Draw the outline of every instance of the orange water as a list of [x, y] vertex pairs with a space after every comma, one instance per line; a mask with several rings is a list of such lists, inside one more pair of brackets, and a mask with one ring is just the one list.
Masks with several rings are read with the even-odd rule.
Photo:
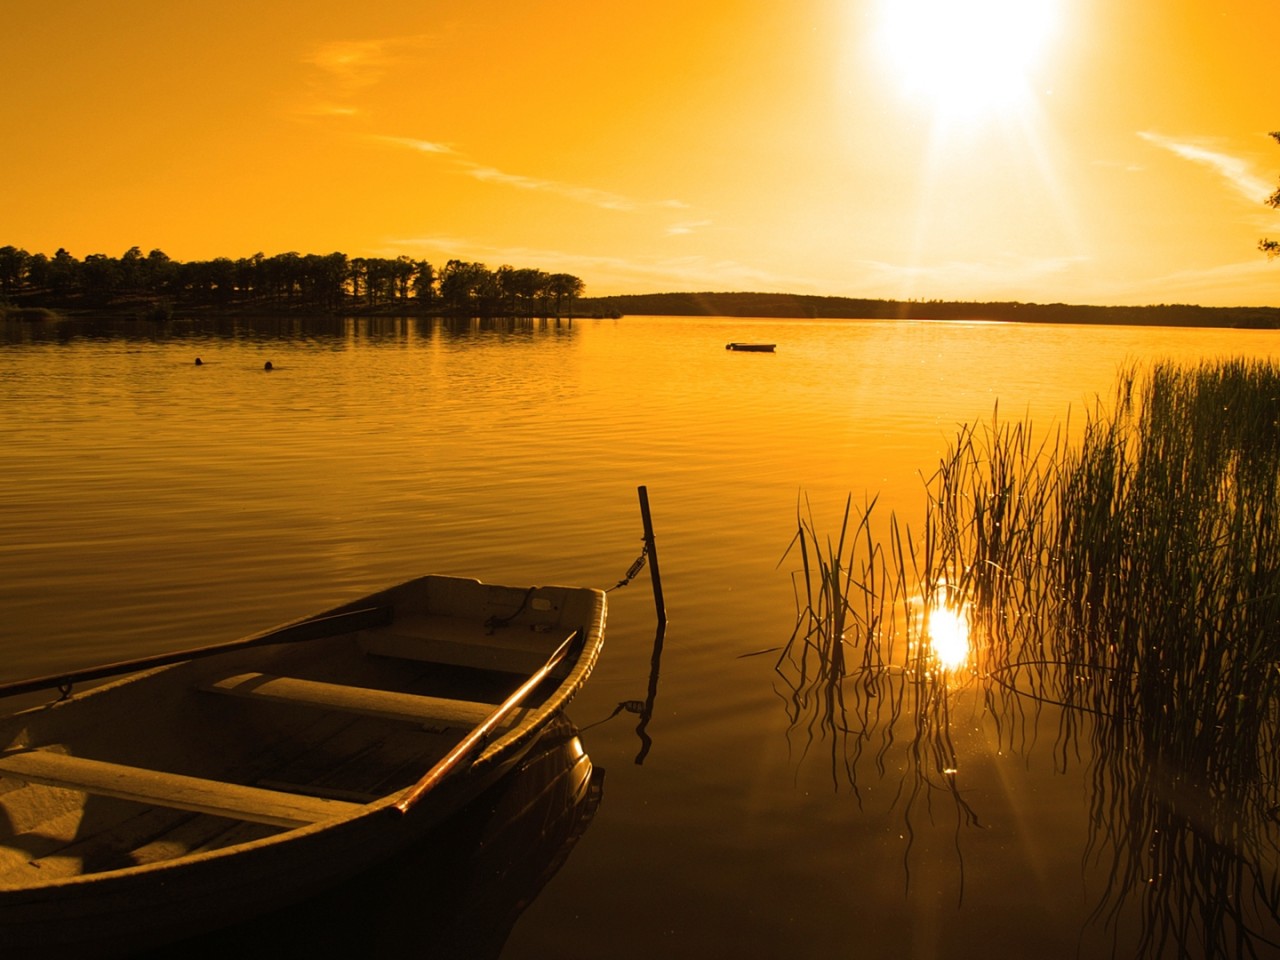
[[[3, 679], [233, 638], [428, 571], [494, 580], [612, 586], [641, 549], [637, 486], [649, 489], [669, 618], [645, 764], [629, 713], [585, 732], [585, 747], [608, 774], [603, 808], [568, 862], [517, 925], [504, 956], [650, 957], [659, 956], [1075, 956], [1076, 940], [1107, 942], [1086, 920], [1103, 882], [1080, 866], [1088, 826], [1083, 762], [1064, 764], [1047, 751], [998, 751], [976, 701], [956, 714], [962, 786], [982, 825], [963, 825], [946, 795], [904, 804], [902, 767], [860, 776], [861, 803], [831, 768], [831, 743], [792, 738], [772, 655], [741, 656], [782, 645], [795, 625], [791, 559], [779, 563], [795, 529], [797, 502], [807, 497], [819, 527], [837, 525], [846, 495], [874, 497], [909, 521], [919, 513], [922, 484], [962, 421], [1027, 415], [1046, 434], [1111, 392], [1119, 366], [1131, 362], [1275, 355], [1275, 333], [959, 323], [631, 318], [494, 324], [380, 320], [56, 327], [10, 324], [0, 337], [0, 600]], [[607, 655], [571, 714], [584, 727], [649, 690], [654, 613], [647, 577], [611, 594]], [[777, 342], [776, 354], [726, 352], [732, 340]]]

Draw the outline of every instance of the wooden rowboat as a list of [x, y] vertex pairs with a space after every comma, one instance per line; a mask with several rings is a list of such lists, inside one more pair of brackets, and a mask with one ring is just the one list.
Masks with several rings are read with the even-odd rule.
[[774, 352], [777, 344], [769, 343], [754, 343], [732, 342], [726, 345], [726, 350], [745, 352]]
[[[305, 900], [409, 846], [517, 765], [545, 726], [586, 682], [604, 641], [605, 595], [587, 588], [494, 586], [468, 579], [428, 576], [231, 644], [157, 659], [178, 660], [0, 720], [0, 941], [10, 948], [40, 948], [42, 955], [124, 953], [182, 938]], [[145, 660], [6, 686], [0, 694], [138, 668]]]

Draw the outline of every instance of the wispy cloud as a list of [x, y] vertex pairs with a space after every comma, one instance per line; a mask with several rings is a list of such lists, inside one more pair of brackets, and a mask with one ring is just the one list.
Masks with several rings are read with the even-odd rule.
[[1117, 170], [1126, 173], [1137, 173], [1142, 172], [1145, 168], [1141, 165], [1136, 163], [1099, 159], [1092, 161], [1092, 165], [1099, 168]]
[[1270, 183], [1254, 172], [1246, 160], [1220, 151], [1205, 143], [1188, 140], [1180, 140], [1150, 131], [1140, 131], [1137, 135], [1144, 140], [1187, 160], [1210, 168], [1220, 175], [1235, 191], [1248, 200], [1262, 202], [1272, 191]]
[[315, 68], [311, 81], [314, 97], [303, 112], [314, 114], [351, 116], [361, 112], [354, 99], [383, 80], [394, 67], [433, 43], [435, 39], [427, 34], [362, 40], [335, 40], [318, 44], [303, 58], [303, 62]]
[[1118, 275], [1090, 257], [1077, 255], [1056, 257], [1003, 257], [987, 261], [954, 261], [919, 267], [865, 260], [853, 265], [853, 272], [883, 295], [904, 298], [925, 298], [1089, 303], [1145, 305], [1157, 302], [1241, 306], [1240, 289], [1273, 291], [1257, 298], [1259, 302], [1280, 298], [1280, 271], [1259, 254], [1242, 261], [1154, 275]]
[[369, 138], [375, 141], [389, 144], [422, 153], [455, 155], [455, 151], [451, 146], [438, 142], [413, 138], [382, 135], [373, 135]]
[[[1152, 290], [1160, 291], [1158, 298], [1161, 302], [1232, 306], [1257, 306], [1277, 302], [1280, 298], [1280, 270], [1264, 256], [1256, 254], [1245, 260], [1195, 269], [1189, 269], [1152, 277], [1143, 277], [1128, 283], [1116, 283], [1099, 292], [1099, 297], [1107, 302], [1143, 304], [1153, 302]], [[1253, 290], [1252, 302], [1241, 299], [1240, 290]]]
[[641, 207], [642, 203], [612, 192], [519, 174], [511, 173], [458, 157], [457, 161], [466, 174], [480, 181], [499, 184], [522, 190], [553, 194], [578, 202], [611, 210], [630, 211]]
[[1062, 277], [1086, 262], [1087, 258], [1077, 255], [1044, 256], [1040, 257], [1007, 255], [983, 260], [953, 260], [923, 264], [907, 264], [867, 260], [859, 261], [857, 265], [865, 274], [875, 277], [887, 287], [894, 286], [928, 284], [929, 290], [925, 296], [949, 296], [937, 291], [962, 290], [966, 297], [977, 291], [1020, 286], [1035, 287], [1047, 281]]
[[1081, 253], [1030, 255], [1007, 254], [971, 259], [930, 260], [916, 262], [864, 258], [845, 263], [844, 287], [833, 292], [840, 295], [907, 300], [1016, 301], [1039, 302], [1078, 299], [1091, 276], [1091, 258]]
[[321, 43], [308, 56], [304, 57], [304, 61], [318, 68], [323, 75], [343, 90], [350, 92], [371, 86], [380, 80], [391, 62], [388, 52], [389, 41], [381, 40], [349, 41], [344, 40]]
[[688, 235], [704, 227], [711, 225], [712, 221], [708, 220], [691, 220], [674, 223], [668, 226], [666, 233], [671, 236], [677, 236]]
[[382, 135], [370, 135], [369, 139], [376, 142], [445, 158], [462, 174], [482, 182], [496, 184], [520, 190], [550, 194], [603, 209], [619, 211], [632, 211], [653, 207], [681, 209], [686, 205], [679, 201], [669, 200], [655, 202], [643, 201], [605, 190], [507, 171], [477, 161], [448, 145], [434, 141], [405, 137]]

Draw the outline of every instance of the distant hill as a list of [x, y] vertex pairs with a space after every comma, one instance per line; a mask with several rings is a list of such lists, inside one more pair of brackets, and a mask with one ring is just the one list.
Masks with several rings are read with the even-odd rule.
[[631, 315], [748, 317], [814, 319], [910, 319], [967, 320], [1186, 327], [1280, 328], [1280, 307], [1209, 307], [1173, 304], [1142, 306], [1097, 306], [1056, 303], [918, 301], [903, 301], [773, 293], [686, 292], [580, 298], [575, 304], [576, 315], [618, 316]]

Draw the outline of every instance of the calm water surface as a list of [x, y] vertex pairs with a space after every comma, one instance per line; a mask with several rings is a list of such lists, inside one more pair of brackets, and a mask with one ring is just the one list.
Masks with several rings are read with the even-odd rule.
[[[1130, 954], [1152, 892], [1109, 885], [1110, 854], [1090, 846], [1088, 750], [1054, 750], [1060, 719], [1047, 707], [1016, 745], [998, 741], [974, 691], [957, 690], [952, 720], [960, 761], [954, 784], [973, 816], [892, 751], [883, 775], [864, 763], [854, 786], [832, 772], [831, 742], [788, 731], [791, 703], [774, 667], [776, 652], [794, 628], [793, 557], [781, 562], [805, 497], [819, 526], [836, 526], [848, 494], [910, 519], [922, 510], [921, 487], [962, 421], [1025, 416], [1047, 434], [1111, 393], [1118, 368], [1130, 362], [1276, 356], [1274, 332], [976, 324], [630, 318], [623, 320], [445, 325], [434, 321], [243, 321], [162, 328], [127, 324], [0, 327], [0, 588], [2, 680], [231, 638], [429, 571], [493, 580], [613, 586], [641, 549], [637, 486], [649, 489], [669, 616], [656, 687], [651, 686], [655, 619], [647, 575], [611, 594], [606, 656], [570, 714], [595, 765], [607, 771], [602, 804], [571, 856], [516, 924], [502, 957], [1064, 957]], [[652, 695], [653, 715], [641, 740], [634, 716], [615, 707]], [[725, 352], [728, 340], [777, 342], [774, 355]], [[1157, 897], [1178, 904], [1180, 878], [1163, 877]]]

